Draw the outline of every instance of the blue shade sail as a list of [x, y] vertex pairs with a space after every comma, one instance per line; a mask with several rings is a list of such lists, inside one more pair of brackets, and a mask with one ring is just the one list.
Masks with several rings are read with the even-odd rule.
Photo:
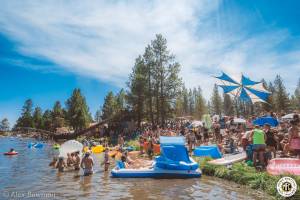
[[238, 84], [238, 83], [231, 78], [226, 74], [223, 72], [222, 71], [222, 75], [218, 77], [215, 77], [221, 80], [227, 81], [231, 83]]
[[240, 87], [238, 86], [233, 86], [219, 85], [222, 89], [223, 87], [224, 92], [227, 93], [228, 93]]
[[254, 85], [260, 83], [260, 82], [253, 81], [243, 75], [242, 74], [241, 83], [241, 84], [245, 86]]
[[245, 90], [245, 88], [241, 88], [240, 99], [246, 102], [251, 102], [251, 98], [250, 97]]
[[265, 102], [267, 100], [270, 94], [265, 92], [260, 91], [250, 88], [247, 87], [246, 89], [261, 99], [263, 99]]
[[241, 77], [241, 81], [242, 82], [238, 83], [231, 78], [226, 74], [222, 71], [222, 75], [218, 77], [215, 77], [220, 80], [221, 80], [221, 84], [218, 85], [223, 89], [224, 93], [230, 94], [236, 98], [238, 98], [242, 100], [242, 101], [255, 103], [258, 102], [266, 102], [270, 94], [264, 87], [261, 82], [254, 81], [249, 78], [248, 78], [243, 75]]

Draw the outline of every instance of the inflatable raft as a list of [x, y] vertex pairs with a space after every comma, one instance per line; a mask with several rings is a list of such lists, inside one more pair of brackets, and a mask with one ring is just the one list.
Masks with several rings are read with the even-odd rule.
[[53, 149], [58, 150], [60, 147], [60, 145], [58, 144], [54, 144], [52, 147]]
[[28, 148], [43, 148], [44, 144], [40, 143], [29, 143], [28, 146]]
[[215, 146], [202, 146], [196, 147], [194, 151], [193, 152], [194, 156], [201, 157], [210, 157], [214, 159], [217, 159], [222, 158], [222, 155], [218, 147], [214, 145]]
[[245, 160], [247, 157], [247, 156], [246, 152], [241, 152], [241, 153], [226, 155], [225, 153], [224, 157], [210, 161], [208, 161], [209, 164], [216, 165], [231, 165], [231, 164]]
[[267, 168], [267, 172], [272, 175], [293, 174], [299, 176], [300, 174], [300, 161], [299, 159], [291, 158], [275, 158], [271, 160], [270, 160], [268, 165]]
[[4, 155], [8, 156], [17, 155], [19, 153], [17, 152], [5, 152]]
[[158, 168], [153, 167], [155, 168], [151, 168], [131, 169], [113, 169], [111, 173], [112, 173], [112, 177], [119, 178], [194, 178], [199, 177], [201, 176], [201, 172], [199, 169], [195, 170], [170, 170]]
[[147, 168], [134, 169], [130, 169], [124, 168], [124, 163], [123, 165], [121, 161], [117, 162], [117, 166], [111, 171], [112, 177], [125, 178], [193, 178], [201, 176], [201, 172], [198, 168], [199, 166], [190, 156], [189, 158], [188, 152], [185, 146], [185, 141], [183, 137], [160, 137], [160, 146], [161, 156], [156, 157], [151, 167]]

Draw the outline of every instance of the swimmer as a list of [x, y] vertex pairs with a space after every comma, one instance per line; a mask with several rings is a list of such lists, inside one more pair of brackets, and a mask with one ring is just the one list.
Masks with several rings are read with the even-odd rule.
[[93, 174], [93, 170], [94, 162], [92, 157], [91, 157], [89, 152], [87, 152], [82, 160], [80, 165], [81, 167], [84, 171], [84, 176], [87, 176]]
[[49, 163], [49, 167], [55, 167], [58, 160], [57, 157], [53, 157], [53, 160]]
[[106, 172], [107, 170], [108, 172], [109, 165], [110, 165], [108, 152], [109, 152], [108, 148], [106, 148], [105, 151], [104, 159], [104, 163], [105, 167], [104, 166]]
[[67, 166], [65, 162], [63, 157], [60, 157], [56, 165], [56, 169], [57, 168], [59, 172], [64, 172], [64, 170]]
[[73, 160], [70, 154], [71, 153], [67, 153], [67, 165], [68, 167], [72, 167], [73, 165]]
[[9, 152], [11, 153], [15, 153], [15, 151], [12, 147]]
[[73, 159], [74, 167], [74, 169], [78, 171], [79, 169], [80, 171], [80, 161], [79, 152], [78, 151], [74, 153], [75, 155]]

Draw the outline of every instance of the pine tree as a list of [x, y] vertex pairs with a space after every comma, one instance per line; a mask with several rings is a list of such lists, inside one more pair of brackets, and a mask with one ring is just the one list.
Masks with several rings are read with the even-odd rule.
[[103, 120], [111, 118], [115, 116], [117, 108], [117, 104], [116, 99], [112, 91], [110, 91], [105, 98], [102, 110], [102, 118]]
[[299, 80], [293, 96], [292, 102], [293, 106], [293, 111], [298, 110], [299, 113], [300, 111], [300, 77]]
[[63, 127], [65, 124], [65, 117], [64, 112], [61, 105], [60, 101], [56, 101], [53, 107], [53, 109], [51, 113], [52, 117], [52, 124], [54, 131], [58, 128]]
[[268, 86], [266, 82], [264, 79], [262, 81], [264, 88], [270, 92], [270, 94], [266, 102], [268, 103], [262, 103], [261, 105], [263, 110], [260, 110], [260, 112], [265, 111], [269, 112], [273, 110], [274, 110], [274, 94], [275, 90], [273, 84], [270, 82]]
[[[138, 123], [139, 127], [143, 119], [145, 114], [146, 113], [145, 108], [147, 104], [146, 99], [148, 93], [149, 95], [149, 88], [147, 91], [147, 87], [149, 87], [148, 82], [147, 70], [143, 59], [140, 55], [136, 60], [133, 70], [129, 77], [129, 81], [127, 84], [130, 90], [128, 93], [128, 100], [132, 110], [134, 114], [134, 116]], [[148, 107], [153, 105], [152, 104], [152, 100], [148, 99]], [[148, 108], [149, 112], [152, 112], [152, 108]], [[151, 121], [152, 117], [152, 114], [150, 114], [149, 118]], [[151, 96], [147, 98], [152, 98]]]
[[102, 107], [99, 107], [101, 108], [97, 110], [95, 114], [94, 121], [99, 122], [102, 120]]
[[125, 110], [127, 105], [126, 104], [126, 94], [123, 88], [122, 88], [116, 96], [116, 100], [117, 108], [118, 112], [121, 112]]
[[274, 82], [275, 94], [275, 99], [276, 108], [277, 112], [285, 112], [289, 110], [290, 103], [289, 100], [289, 96], [284, 85], [281, 77], [279, 76], [281, 75], [277, 75]]
[[31, 99], [27, 99], [24, 104], [23, 109], [22, 107], [22, 112], [21, 117], [19, 117], [16, 123], [16, 127], [34, 127], [34, 122], [32, 116], [32, 110], [33, 104]]
[[10, 127], [10, 126], [9, 122], [7, 118], [3, 118], [5, 119], [1, 120], [0, 127], [0, 131], [6, 132], [4, 131], [9, 131]]
[[161, 120], [160, 121], [160, 125], [164, 126], [166, 118], [169, 117], [172, 111], [171, 103], [174, 102], [179, 91], [179, 89], [182, 84], [181, 80], [179, 77], [180, 68], [180, 64], [175, 61], [175, 56], [170, 53], [167, 47], [167, 41], [161, 34], [157, 34], [155, 40], [151, 41], [151, 46], [153, 51], [154, 57], [154, 71], [155, 89], [158, 89], [155, 97], [156, 99], [157, 117], [157, 121]]
[[189, 101], [188, 94], [188, 90], [183, 86], [182, 94], [183, 96], [183, 111], [184, 115], [190, 115], [189, 108]]
[[42, 117], [43, 125], [42, 129], [46, 130], [51, 131], [53, 130], [52, 117], [51, 111], [50, 110], [46, 110], [43, 115]]
[[222, 111], [222, 100], [220, 95], [219, 94], [218, 87], [215, 83], [213, 90], [213, 93], [211, 98], [211, 102], [212, 106], [213, 114], [221, 115]]
[[[148, 118], [150, 122], [154, 125], [154, 100], [154, 76], [154, 56], [152, 48], [149, 44], [145, 49], [145, 54], [144, 52], [143, 59], [139, 58], [140, 61], [136, 62], [136, 64], [143, 64], [145, 68], [145, 69], [141, 69], [142, 67], [140, 66], [140, 71], [144, 71], [145, 70], [145, 74], [146, 76], [144, 77], [146, 82], [145, 93], [146, 91], [146, 96], [145, 96], [147, 104], [147, 110], [149, 114]], [[140, 62], [143, 60], [143, 63]], [[138, 105], [141, 106], [141, 105], [142, 104]]]
[[202, 95], [202, 91], [200, 87], [199, 86], [196, 90], [195, 88], [195, 115], [194, 113], [195, 118], [199, 119], [200, 120], [204, 114], [206, 114], [208, 111], [208, 109], [206, 105], [205, 100]]
[[36, 107], [33, 113], [33, 117], [34, 127], [38, 129], [43, 129], [43, 116], [42, 111], [40, 107]]
[[68, 121], [75, 131], [78, 131], [88, 127], [88, 126], [91, 121], [92, 117], [90, 116], [89, 109], [86, 103], [85, 97], [83, 96], [82, 95], [80, 89], [74, 89], [71, 97], [68, 99], [66, 104], [67, 108], [68, 116], [69, 120]]
[[223, 104], [223, 109], [224, 113], [226, 116], [230, 116], [234, 115], [234, 111], [232, 99], [231, 98], [228, 94], [224, 93], [223, 98], [224, 99]]

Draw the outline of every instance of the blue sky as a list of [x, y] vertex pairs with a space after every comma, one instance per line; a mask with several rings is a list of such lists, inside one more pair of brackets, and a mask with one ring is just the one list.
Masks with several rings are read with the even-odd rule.
[[149, 1], [71, 1], [64, 1], [46, 0], [42, 2], [34, 1], [0, 0], [0, 82], [2, 86], [0, 100], [0, 119], [7, 116], [13, 124], [19, 114], [24, 101], [28, 98], [32, 98], [35, 106], [40, 106], [44, 109], [51, 108], [57, 99], [64, 103], [75, 87], [79, 87], [85, 95], [92, 114], [103, 102], [103, 98], [109, 90], [117, 91], [124, 86], [129, 73], [136, 57], [143, 52], [146, 45], [154, 38], [156, 33], [161, 33], [167, 38], [169, 48], [182, 65], [181, 76], [188, 87], [201, 85], [205, 98], [209, 98], [215, 80], [211, 76], [216, 75], [223, 71], [234, 76], [239, 76], [242, 72], [256, 80], [262, 79], [273, 80], [276, 74], [281, 74], [288, 90], [292, 94], [300, 77], [300, 2], [291, 0], [267, 0], [235, 1], [231, 0]]

